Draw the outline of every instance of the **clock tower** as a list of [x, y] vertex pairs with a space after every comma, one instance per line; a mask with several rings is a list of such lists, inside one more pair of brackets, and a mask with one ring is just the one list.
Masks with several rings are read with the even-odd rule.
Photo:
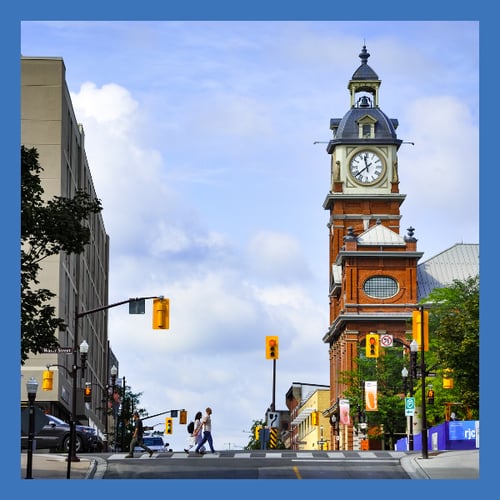
[[[329, 291], [330, 325], [322, 340], [329, 345], [330, 371], [330, 401], [329, 416], [338, 414], [338, 402], [347, 388], [340, 380], [339, 374], [344, 371], [354, 370], [358, 356], [363, 355], [366, 335], [376, 333], [402, 346], [412, 334], [408, 322], [417, 306], [417, 263], [423, 253], [417, 251], [414, 229], [410, 227], [404, 237], [400, 235], [400, 207], [406, 196], [399, 193], [398, 151], [403, 141], [397, 138], [398, 120], [389, 118], [381, 109], [379, 95], [381, 80], [367, 62], [370, 56], [364, 45], [360, 54], [361, 63], [349, 82], [350, 107], [343, 118], [331, 119], [330, 126], [333, 136], [326, 149], [331, 158], [331, 175], [330, 188], [323, 205], [324, 209], [329, 211]], [[337, 422], [331, 429], [339, 436], [332, 436], [332, 443], [341, 449], [352, 449], [353, 443], [352, 425]], [[383, 345], [378, 351], [383, 355]]]

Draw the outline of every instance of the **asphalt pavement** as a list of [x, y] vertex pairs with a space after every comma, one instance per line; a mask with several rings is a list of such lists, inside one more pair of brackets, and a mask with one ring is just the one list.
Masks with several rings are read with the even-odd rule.
[[[479, 450], [463, 450], [459, 451], [432, 451], [428, 453], [428, 458], [424, 460], [420, 452], [414, 452], [401, 458], [401, 465], [412, 479], [479, 479]], [[33, 456], [32, 473], [32, 479], [67, 479], [67, 454], [43, 453], [34, 452]], [[80, 462], [71, 462], [70, 479], [92, 479], [103, 476], [95, 473], [101, 468], [105, 468], [105, 462], [104, 458], [88, 455], [79, 455]], [[26, 479], [27, 452], [21, 452], [21, 479]]]

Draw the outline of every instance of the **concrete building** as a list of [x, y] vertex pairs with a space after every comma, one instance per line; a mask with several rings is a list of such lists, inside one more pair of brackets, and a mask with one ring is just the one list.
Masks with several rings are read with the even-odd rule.
[[[89, 346], [86, 370], [77, 370], [76, 420], [94, 426], [103, 434], [108, 428], [108, 388], [110, 368], [113, 364], [118, 367], [118, 362], [112, 353], [108, 343], [108, 316], [105, 310], [77, 318], [77, 314], [99, 308], [108, 304], [109, 240], [101, 213], [90, 217], [88, 223], [92, 240], [81, 255], [68, 255], [63, 253], [46, 259], [42, 264], [39, 287], [51, 290], [56, 296], [53, 300], [56, 316], [62, 318], [67, 325], [66, 329], [57, 333], [62, 352], [51, 352], [31, 356], [21, 368], [21, 404], [27, 403], [26, 382], [32, 375], [39, 383], [36, 403], [49, 413], [69, 421], [72, 408], [72, 397], [73, 385], [71, 376], [74, 359], [80, 364], [80, 355], [74, 356], [75, 349], [84, 339]], [[97, 198], [85, 150], [85, 134], [75, 115], [65, 78], [65, 66], [63, 60], [57, 57], [21, 57], [21, 144], [28, 148], [36, 148], [39, 154], [39, 162], [43, 169], [41, 176], [45, 199], [50, 199], [55, 196], [72, 197], [77, 189], [83, 189], [93, 197]], [[53, 365], [50, 369], [54, 372], [53, 391], [42, 391], [42, 376], [48, 365]], [[83, 402], [84, 383], [91, 383], [92, 401], [88, 404]]]

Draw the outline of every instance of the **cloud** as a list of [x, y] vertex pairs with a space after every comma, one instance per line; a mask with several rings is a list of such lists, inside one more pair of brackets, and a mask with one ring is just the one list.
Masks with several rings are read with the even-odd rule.
[[[246, 445], [252, 420], [263, 418], [272, 396], [272, 363], [265, 359], [264, 336], [279, 335], [281, 356], [277, 361], [277, 409], [285, 409], [285, 394], [292, 382], [329, 384], [328, 346], [321, 341], [328, 327], [328, 213], [321, 207], [330, 183], [330, 161], [325, 144], [313, 145], [313, 141], [330, 140], [329, 118], [342, 117], [350, 105], [346, 84], [359, 64], [360, 28], [368, 34], [369, 62], [383, 82], [380, 104], [384, 112], [399, 119], [398, 137], [416, 143], [399, 149], [400, 192], [408, 195], [401, 207], [402, 231], [414, 225], [419, 248], [431, 257], [465, 236], [477, 243], [478, 217], [478, 143], [477, 28], [468, 23], [330, 22], [286, 22], [34, 23], [36, 34], [30, 37], [31, 23], [23, 23], [23, 53], [59, 54], [64, 58], [75, 114], [86, 133], [85, 147], [96, 190], [104, 205], [103, 218], [110, 240], [110, 304], [131, 297], [162, 295], [171, 298], [170, 330], [152, 331], [149, 301], [144, 315], [129, 315], [126, 306], [109, 310], [109, 338], [123, 374], [150, 414], [183, 407], [191, 413], [212, 406], [216, 448], [227, 448], [227, 442]], [[182, 449], [188, 434], [174, 424], [173, 449]]]

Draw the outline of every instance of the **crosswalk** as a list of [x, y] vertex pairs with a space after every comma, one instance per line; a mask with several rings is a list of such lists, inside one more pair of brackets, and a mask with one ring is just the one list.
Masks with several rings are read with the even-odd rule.
[[[151, 457], [146, 453], [137, 453], [133, 459], [148, 460], [161, 458], [164, 459], [181, 459], [192, 458], [215, 459], [224, 458], [245, 459], [253, 459], [258, 458], [275, 459], [316, 460], [320, 459], [329, 460], [344, 460], [348, 459], [371, 460], [384, 458], [389, 459], [400, 459], [409, 453], [402, 451], [390, 451], [386, 450], [376, 451], [298, 451], [281, 450], [271, 451], [262, 450], [234, 451], [229, 450], [213, 453], [206, 453], [202, 455], [198, 455], [193, 453], [187, 454], [183, 452], [176, 452], [156, 453]], [[121, 460], [132, 460], [125, 458], [127, 453], [115, 453], [106, 458], [108, 461]]]

